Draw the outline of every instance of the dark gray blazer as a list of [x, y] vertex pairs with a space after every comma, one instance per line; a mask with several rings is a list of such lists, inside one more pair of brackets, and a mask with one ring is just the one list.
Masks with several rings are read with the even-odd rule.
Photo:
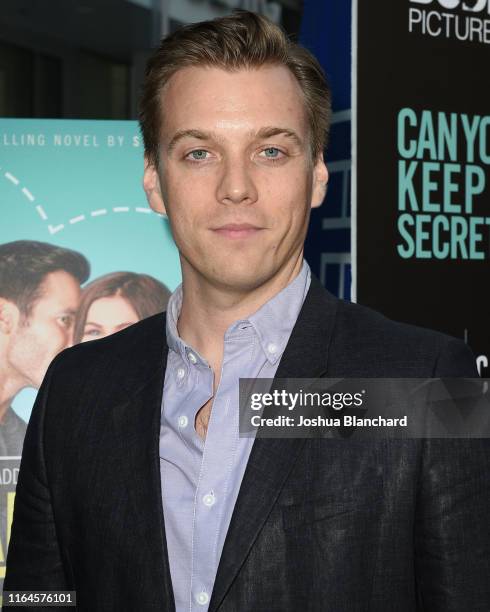
[[[488, 612], [490, 608], [490, 450], [486, 440], [407, 440], [257, 439], [253, 446], [223, 550], [210, 605], [210, 612], [413, 612]], [[30, 419], [17, 488], [12, 534], [8, 554], [5, 589], [77, 589], [78, 609], [89, 612], [173, 611], [174, 605], [164, 528], [159, 467], [160, 410], [167, 352], [164, 315], [157, 315], [103, 340], [79, 345], [60, 354], [49, 368]], [[462, 342], [434, 332], [395, 323], [371, 310], [335, 299], [314, 279], [279, 367], [276, 377], [477, 377], [473, 356]]]

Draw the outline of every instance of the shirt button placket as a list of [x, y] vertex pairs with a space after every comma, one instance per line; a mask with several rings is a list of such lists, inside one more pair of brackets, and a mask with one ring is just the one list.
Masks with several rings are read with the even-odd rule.
[[207, 592], [203, 591], [200, 591], [196, 596], [196, 602], [200, 605], [204, 606], [204, 605], [208, 604], [209, 600], [209, 596]]
[[216, 501], [216, 498], [213, 492], [208, 492], [210, 493], [205, 494], [202, 499], [203, 503], [208, 507], [210, 507], [214, 505]]

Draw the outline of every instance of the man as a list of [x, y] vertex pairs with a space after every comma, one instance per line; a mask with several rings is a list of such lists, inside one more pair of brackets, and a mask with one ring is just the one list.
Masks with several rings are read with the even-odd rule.
[[11, 402], [20, 390], [27, 387], [39, 388], [50, 362], [61, 351], [71, 345], [73, 323], [80, 296], [80, 284], [86, 281], [89, 275], [89, 263], [80, 253], [45, 243], [32, 241], [17, 241], [0, 245], [0, 455], [20, 456], [25, 433], [26, 425], [11, 408]]
[[5, 589], [76, 589], [79, 610], [128, 610], [254, 612], [389, 610], [487, 610], [490, 604], [488, 584], [488, 446], [479, 440], [348, 442], [340, 440], [254, 439], [238, 437], [238, 377], [387, 377], [476, 376], [474, 359], [463, 343], [445, 336], [394, 323], [367, 309], [338, 300], [324, 291], [302, 258], [310, 208], [322, 203], [328, 176], [322, 154], [328, 128], [330, 96], [318, 63], [304, 50], [288, 42], [279, 28], [255, 14], [240, 12], [229, 17], [184, 28], [167, 38], [149, 62], [140, 114], [146, 154], [144, 186], [152, 208], [168, 216], [181, 259], [183, 282], [170, 298], [166, 316], [158, 315], [106, 339], [78, 346], [57, 357], [48, 372], [28, 429], [19, 481]]
[[42, 242], [23, 240], [0, 245], [0, 455], [2, 459], [2, 475], [0, 485], [0, 559], [4, 565], [11, 514], [9, 499], [14, 495], [17, 472], [26, 430], [26, 423], [14, 411], [11, 406], [12, 400], [21, 389], [28, 387], [39, 388], [50, 362], [61, 351], [71, 345], [74, 319], [80, 296], [80, 284], [86, 281], [89, 275], [89, 263], [80, 253]]

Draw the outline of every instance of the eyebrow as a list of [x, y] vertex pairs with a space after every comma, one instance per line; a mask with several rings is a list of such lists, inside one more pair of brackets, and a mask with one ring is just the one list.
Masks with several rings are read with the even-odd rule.
[[[213, 132], [204, 131], [197, 129], [185, 129], [176, 132], [170, 141], [167, 148], [167, 152], [171, 153], [179, 141], [187, 137], [205, 141], [213, 140], [219, 140]], [[279, 135], [283, 135], [292, 140], [297, 145], [301, 147], [303, 146], [303, 141], [294, 130], [287, 128], [271, 126], [261, 128], [254, 136], [256, 140], [262, 140]]]

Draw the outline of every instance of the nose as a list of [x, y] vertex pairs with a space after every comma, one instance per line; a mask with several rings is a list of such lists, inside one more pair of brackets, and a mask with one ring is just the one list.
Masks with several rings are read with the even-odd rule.
[[223, 166], [223, 170], [217, 188], [217, 200], [225, 204], [234, 204], [245, 203], [250, 204], [256, 202], [258, 197], [257, 189], [251, 173], [252, 170], [246, 160], [236, 157], [232, 157]]

